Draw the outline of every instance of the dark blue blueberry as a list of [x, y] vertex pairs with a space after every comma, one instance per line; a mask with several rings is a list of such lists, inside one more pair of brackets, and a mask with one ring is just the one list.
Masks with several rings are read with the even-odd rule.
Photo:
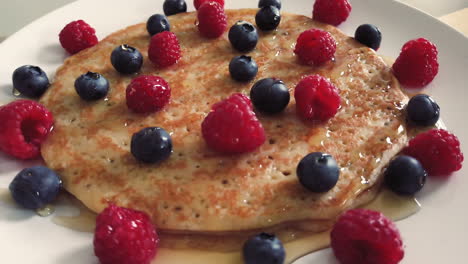
[[265, 233], [261, 233], [246, 241], [243, 247], [243, 258], [245, 264], [280, 264], [284, 263], [285, 257], [285, 250], [282, 243], [275, 235]]
[[258, 71], [258, 67], [255, 61], [249, 56], [242, 55], [240, 56], [234, 57], [231, 61], [229, 65], [229, 70], [232, 78], [235, 80], [242, 82], [246, 82], [254, 79]]
[[411, 98], [406, 108], [407, 116], [408, 121], [413, 124], [419, 126], [432, 126], [436, 124], [439, 119], [440, 115], [440, 108], [438, 104], [429, 96], [424, 94], [420, 94]]
[[98, 73], [90, 72], [84, 74], [77, 78], [74, 85], [75, 89], [78, 94], [83, 100], [90, 101], [98, 100], [103, 98], [107, 95], [109, 88], [109, 84], [108, 80]]
[[392, 160], [385, 171], [385, 182], [388, 187], [394, 192], [398, 194], [405, 195], [412, 195], [416, 193], [422, 189], [426, 181], [427, 173], [422, 166], [419, 161], [414, 158], [409, 156], [401, 155]]
[[33, 98], [37, 98], [41, 96], [46, 91], [50, 84], [48, 78], [46, 74], [40, 67], [28, 65], [19, 67], [15, 70], [12, 77], [13, 81], [13, 87], [17, 90], [23, 95], [27, 97]]
[[157, 127], [149, 127], [143, 129], [132, 136], [131, 143], [131, 152], [136, 159], [143, 162], [148, 163], [153, 163], [160, 162], [167, 159], [172, 152], [172, 141], [170, 136], [164, 129]]
[[115, 69], [119, 72], [123, 74], [132, 74], [137, 72], [140, 70], [143, 63], [143, 56], [138, 50], [132, 47], [125, 44], [121, 45], [114, 49], [111, 55], [111, 62]]
[[161, 14], [155, 14], [150, 17], [147, 22], [146, 26], [148, 33], [152, 36], [156, 34], [160, 33], [164, 31], [170, 31], [170, 24], [166, 16]]
[[187, 6], [185, 1], [183, 0], [165, 0], [164, 4], [163, 5], [163, 9], [166, 16], [174, 15], [174, 14], [186, 12], [187, 10]]
[[281, 0], [260, 0], [258, 6], [260, 8], [262, 8], [266, 6], [274, 6], [280, 10], [282, 5], [281, 2]]
[[274, 6], [265, 6], [258, 11], [255, 17], [255, 20], [258, 28], [264, 31], [268, 31], [276, 29], [280, 23], [281, 19], [281, 17], [280, 12], [278, 8]]
[[11, 194], [15, 201], [22, 206], [29, 209], [38, 209], [43, 207], [55, 200], [62, 186], [62, 181], [56, 173], [48, 168], [43, 166], [37, 166], [25, 169], [18, 173], [9, 186]]
[[370, 24], [364, 24], [359, 26], [356, 30], [355, 35], [355, 39], [359, 42], [375, 50], [379, 48], [381, 43], [382, 37], [380, 30], [375, 26]]
[[266, 78], [256, 82], [252, 88], [250, 92], [250, 97], [253, 104], [259, 111], [271, 114], [279, 113], [285, 109], [289, 103], [290, 99], [290, 95], [288, 90], [285, 84], [280, 80], [272, 78]]
[[336, 184], [338, 180], [339, 176], [340, 170], [335, 159], [330, 155], [319, 152], [315, 152], [309, 154], [302, 159], [299, 163], [296, 172], [300, 182], [304, 187], [313, 192], [319, 193], [326, 192], [333, 188]]
[[258, 33], [255, 27], [251, 23], [244, 21], [239, 21], [230, 28], [228, 36], [231, 43], [233, 47], [237, 50], [241, 52], [248, 52], [252, 50], [256, 47], [258, 40]]

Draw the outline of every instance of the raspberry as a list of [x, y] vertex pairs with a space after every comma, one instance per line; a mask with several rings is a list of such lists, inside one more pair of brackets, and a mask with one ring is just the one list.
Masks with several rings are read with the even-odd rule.
[[96, 227], [94, 237], [94, 252], [102, 264], [114, 264], [118, 263], [125, 264], [149, 264], [155, 256], [157, 252], [157, 247], [159, 243], [159, 239], [155, 229], [149, 217], [144, 213], [130, 209], [124, 208], [111, 204], [103, 211], [99, 214], [96, 220]]
[[6, 105], [0, 108], [0, 139], [0, 150], [14, 157], [21, 159], [32, 159], [38, 157], [40, 153], [40, 145], [46, 138], [52, 129], [53, 123], [53, 115], [43, 105], [31, 100], [17, 100]]
[[393, 71], [396, 77], [402, 85], [412, 88], [420, 88], [430, 83], [435, 77], [437, 75], [439, 66], [437, 57], [438, 53], [436, 46], [425, 38], [419, 38], [408, 42], [404, 45], [399, 56], [393, 65]]
[[325, 78], [319, 75], [309, 75], [311, 76], [304, 77], [296, 86], [294, 95], [296, 100], [296, 106], [297, 112], [302, 118], [321, 121], [326, 121], [334, 116], [338, 111], [340, 104], [340, 98], [338, 89], [329, 81]]
[[223, 34], [227, 27], [227, 17], [224, 10], [223, 6], [216, 2], [211, 1], [203, 3], [199, 8], [197, 13], [198, 21], [198, 28], [202, 36], [209, 38], [217, 38]]
[[332, 59], [334, 56], [336, 49], [336, 43], [334, 39], [331, 34], [325, 31], [318, 29], [311, 29], [305, 31], [299, 35], [294, 52], [298, 55], [299, 60], [303, 63], [309, 65], [314, 65], [318, 66]]
[[126, 103], [128, 107], [137, 113], [149, 113], [161, 110], [169, 101], [171, 93], [171, 90], [167, 82], [163, 78], [156, 76], [141, 75], [131, 81], [126, 90]]
[[148, 53], [149, 58], [156, 66], [161, 67], [167, 67], [172, 65], [178, 62], [181, 57], [181, 51], [179, 42], [176, 35], [172, 32], [164, 31], [153, 36], [150, 43]]
[[404, 256], [404, 250], [402, 240], [399, 232], [394, 223], [379, 212], [363, 209], [348, 210], [338, 219], [331, 232], [331, 246], [335, 255], [341, 264], [397, 264]]
[[194, 6], [196, 10], [198, 10], [200, 6], [206, 2], [212, 1], [215, 2], [219, 3], [223, 8], [225, 4], [224, 0], [194, 0]]
[[352, 9], [352, 7], [348, 0], [316, 0], [313, 9], [313, 19], [325, 23], [337, 26], [343, 22], [347, 19]]
[[97, 44], [98, 40], [95, 34], [95, 29], [82, 20], [78, 20], [70, 23], [65, 26], [62, 30], [59, 35], [59, 39], [62, 46], [65, 50], [71, 54], [79, 53], [80, 51], [93, 46]]
[[403, 150], [404, 153], [417, 159], [428, 173], [433, 176], [446, 176], [453, 172], [457, 171], [461, 169], [464, 158], [463, 154], [460, 149], [460, 143], [457, 137], [446, 130], [440, 129], [433, 129], [426, 132], [419, 134], [409, 142], [409, 146]]
[[202, 124], [202, 134], [208, 146], [217, 151], [225, 153], [241, 153], [253, 151], [264, 143], [265, 139], [265, 133], [261, 124], [253, 111], [252, 103], [248, 97], [240, 93], [232, 94], [229, 98], [214, 105], [211, 111], [204, 120]]

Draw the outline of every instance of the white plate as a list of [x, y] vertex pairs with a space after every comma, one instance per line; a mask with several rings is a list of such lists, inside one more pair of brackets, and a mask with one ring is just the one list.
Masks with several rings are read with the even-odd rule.
[[[426, 90], [435, 97], [441, 107], [444, 120], [448, 127], [461, 139], [463, 152], [468, 153], [468, 127], [466, 123], [466, 92], [468, 80], [468, 39], [461, 34], [430, 16], [397, 2], [389, 0], [354, 0], [351, 16], [340, 28], [349, 35], [353, 35], [354, 30], [359, 24], [368, 23], [378, 25], [383, 33], [383, 42], [379, 53], [393, 57], [397, 56], [401, 47], [406, 41], [419, 37], [426, 37], [438, 46], [440, 67], [439, 74]], [[5, 103], [13, 99], [11, 95], [11, 75], [15, 68], [25, 64], [39, 65], [51, 77], [67, 55], [60, 46], [57, 35], [66, 23], [78, 19], [83, 19], [96, 28], [98, 36], [101, 39], [112, 32], [129, 25], [145, 21], [151, 14], [162, 12], [162, 0], [143, 0], [139, 1], [107, 0], [96, 1], [81, 0], [51, 13], [39, 19], [12, 36], [0, 45], [0, 103]], [[418, 214], [398, 223], [406, 245], [405, 260], [401, 263], [462, 263], [468, 256], [466, 248], [468, 215], [466, 204], [468, 197], [468, 173], [466, 168], [451, 177], [448, 181], [430, 182], [419, 196], [423, 209]], [[0, 201], [0, 263], [73, 264], [97, 263], [92, 252], [92, 234], [75, 232], [51, 223], [50, 219], [38, 217], [29, 211], [11, 207]], [[0, 154], [0, 188], [6, 188], [16, 173], [21, 169], [39, 162], [22, 163]], [[283, 10], [311, 16], [313, 0], [283, 0]], [[330, 250], [324, 250], [302, 258], [298, 263], [316, 263], [329, 264], [336, 263]], [[258, 2], [253, 0], [227, 0], [227, 8], [255, 7]], [[189, 10], [193, 10], [192, 4], [188, 2]]]

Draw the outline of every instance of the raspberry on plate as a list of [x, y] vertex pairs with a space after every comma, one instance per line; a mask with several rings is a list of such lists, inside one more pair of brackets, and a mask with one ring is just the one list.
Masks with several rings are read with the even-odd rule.
[[224, 10], [223, 6], [216, 2], [210, 1], [204, 3], [199, 7], [197, 15], [198, 19], [198, 28], [201, 35], [208, 38], [216, 38], [222, 35], [225, 31], [227, 27], [227, 17]]
[[313, 66], [313, 65], [318, 66], [332, 59], [334, 56], [336, 49], [336, 44], [335, 40], [330, 33], [319, 29], [310, 29], [301, 33], [298, 38], [294, 52], [302, 63]]
[[434, 79], [438, 72], [439, 67], [438, 60], [438, 51], [436, 46], [428, 40], [423, 38], [413, 40], [409, 41], [403, 46], [400, 54], [393, 65], [392, 69], [394, 74], [401, 84], [410, 88], [420, 88], [425, 86], [431, 82]]
[[149, 264], [156, 254], [159, 240], [156, 230], [148, 216], [142, 212], [126, 208], [119, 207], [111, 203], [107, 208], [98, 215], [96, 221], [96, 227], [94, 237], [94, 252], [101, 264], [115, 264], [119, 263], [132, 264]]
[[397, 264], [403, 259], [404, 255], [403, 243], [399, 232], [394, 223], [379, 212], [363, 209], [356, 209], [345, 212], [338, 220], [335, 224], [331, 232], [331, 246], [334, 253], [341, 264]]
[[53, 123], [53, 115], [43, 105], [31, 100], [17, 100], [6, 105], [0, 108], [0, 139], [0, 150], [14, 157], [21, 159], [32, 159], [38, 157], [40, 153], [40, 145], [46, 138], [52, 129]]
[[181, 51], [179, 42], [176, 35], [173, 32], [165, 31], [152, 36], [148, 52], [149, 59], [158, 67], [167, 67], [177, 63], [181, 57]]
[[265, 130], [253, 111], [252, 103], [248, 97], [239, 93], [232, 95], [228, 98], [212, 106], [211, 112], [207, 115], [202, 124], [202, 135], [209, 147], [219, 152], [226, 153], [240, 153], [251, 152], [263, 144], [265, 140]]
[[347, 19], [352, 9], [352, 7], [348, 0], [316, 0], [314, 4], [313, 11], [313, 19], [321, 22], [337, 26], [343, 22]]
[[447, 176], [451, 173], [461, 169], [464, 156], [460, 148], [460, 143], [458, 139], [454, 134], [442, 129], [433, 129], [417, 135], [416, 137], [409, 141], [409, 145], [402, 151], [407, 155], [414, 157], [420, 162], [429, 175], [434, 176]]
[[95, 34], [95, 30], [88, 24], [82, 20], [78, 20], [70, 23], [65, 26], [62, 30], [59, 35], [59, 39], [62, 46], [65, 50], [71, 54], [79, 53], [80, 51], [93, 46], [97, 44], [98, 40]]
[[132, 110], [137, 113], [149, 113], [158, 111], [162, 109], [169, 101], [171, 93], [171, 90], [167, 82], [162, 78], [157, 76], [141, 75], [131, 81], [126, 90], [126, 103], [128, 107]]
[[206, 2], [215, 2], [219, 3], [223, 8], [225, 4], [224, 0], [194, 0], [194, 6], [196, 10], [198, 10], [200, 6]]

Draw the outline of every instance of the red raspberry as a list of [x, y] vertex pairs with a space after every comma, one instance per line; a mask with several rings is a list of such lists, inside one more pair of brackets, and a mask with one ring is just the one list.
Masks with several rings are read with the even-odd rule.
[[363, 209], [348, 210], [338, 219], [331, 232], [331, 246], [335, 255], [341, 264], [397, 264], [404, 258], [404, 250], [402, 240], [399, 232], [394, 223], [379, 212]]
[[206, 2], [201, 5], [198, 10], [197, 17], [198, 15], [198, 28], [202, 36], [209, 38], [216, 38], [222, 35], [225, 31], [227, 27], [227, 17], [224, 10], [223, 6], [217, 2], [209, 1], [211, 2]]
[[404, 153], [415, 158], [420, 161], [424, 168], [430, 175], [437, 176], [447, 176], [451, 173], [461, 169], [464, 158], [463, 154], [460, 149], [460, 143], [457, 137], [446, 130], [440, 129], [433, 129], [426, 132], [419, 134], [409, 142], [409, 146], [404, 149]]
[[164, 31], [153, 36], [150, 43], [148, 53], [149, 59], [158, 67], [167, 67], [172, 65], [178, 62], [181, 57], [181, 51], [179, 42], [176, 35], [172, 32]]
[[101, 264], [149, 264], [155, 256], [157, 252], [157, 247], [159, 243], [159, 239], [155, 229], [149, 217], [142, 212], [116, 206], [111, 204], [97, 216], [96, 223], [96, 227], [94, 237], [94, 252]]
[[224, 100], [213, 105], [211, 112], [207, 115], [202, 124], [202, 134], [208, 146], [217, 151], [225, 153], [241, 153], [253, 151], [264, 143], [265, 139], [265, 133], [261, 124], [253, 111], [252, 103], [248, 97], [239, 93], [237, 93]]
[[224, 0], [194, 0], [194, 6], [197, 11], [201, 5], [206, 2], [211, 1], [219, 3], [223, 8], [225, 4]]
[[62, 30], [59, 35], [59, 39], [62, 46], [65, 50], [72, 54], [78, 53], [80, 51], [93, 46], [97, 44], [98, 40], [95, 34], [95, 29], [82, 20], [78, 20], [70, 23], [65, 26]]
[[0, 150], [14, 157], [21, 159], [30, 159], [38, 157], [40, 153], [40, 145], [46, 138], [50, 132], [53, 126], [53, 115], [43, 105], [31, 100], [17, 100], [6, 105], [0, 108]]
[[336, 49], [336, 43], [334, 39], [331, 34], [325, 31], [318, 29], [311, 29], [305, 31], [299, 35], [294, 52], [298, 55], [299, 60], [303, 63], [309, 65], [314, 65], [318, 66], [332, 59], [334, 56]]
[[158, 111], [162, 109], [169, 101], [171, 93], [171, 90], [168, 84], [163, 78], [156, 76], [141, 75], [131, 81], [126, 90], [126, 103], [128, 107], [137, 113], [149, 113]]
[[325, 78], [319, 75], [311, 75], [303, 78], [296, 86], [294, 96], [295, 96], [297, 113], [304, 118], [313, 120], [326, 121], [336, 115], [340, 105], [340, 98], [338, 89], [329, 81]]
[[420, 88], [430, 83], [435, 77], [437, 75], [439, 66], [437, 57], [438, 53], [436, 46], [428, 40], [423, 38], [409, 41], [403, 47], [399, 56], [393, 65], [393, 71], [396, 77], [402, 85], [415, 88]]
[[343, 22], [347, 19], [352, 9], [352, 7], [348, 0], [316, 0], [313, 9], [313, 19], [325, 23], [337, 26]]

